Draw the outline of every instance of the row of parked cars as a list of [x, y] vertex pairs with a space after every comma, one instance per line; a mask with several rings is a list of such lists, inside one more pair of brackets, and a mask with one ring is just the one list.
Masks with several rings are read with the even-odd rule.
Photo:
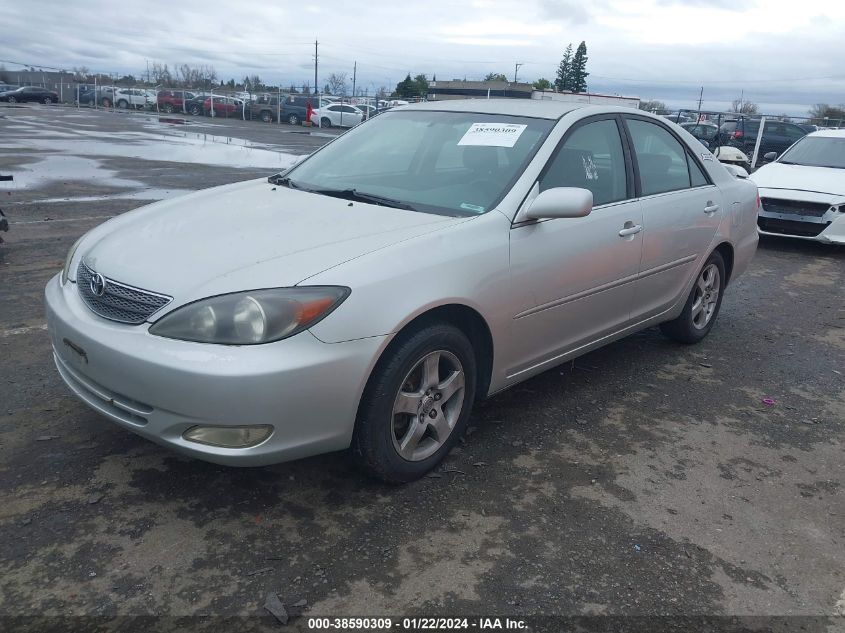
[[[748, 168], [756, 146], [760, 130], [760, 119], [740, 117], [731, 119], [712, 121], [712, 120], [685, 122], [679, 124], [715, 153], [721, 148], [734, 148], [743, 153], [739, 160], [735, 160], [736, 156], [731, 156], [727, 162], [736, 162], [742, 166]], [[772, 153], [781, 154], [798, 140], [818, 129], [815, 125], [793, 123], [769, 119], [765, 124], [760, 142], [758, 162], [768, 162], [765, 156]], [[742, 165], [743, 161], [749, 164]]]

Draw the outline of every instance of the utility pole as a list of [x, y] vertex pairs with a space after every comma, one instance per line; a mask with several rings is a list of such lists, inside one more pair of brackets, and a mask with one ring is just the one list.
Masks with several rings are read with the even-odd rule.
[[314, 68], [314, 94], [318, 94], [318, 42], [319, 41], [315, 40], [315, 45]]
[[695, 122], [701, 122], [701, 109], [703, 98], [703, 85], [700, 90], [700, 94], [698, 102], [698, 106], [697, 121]]
[[514, 83], [517, 83], [517, 77], [519, 68], [523, 65], [525, 64], [521, 63], [516, 63], [515, 66], [514, 79]]
[[353, 71], [353, 77], [352, 96], [353, 100], [355, 97], [356, 83], [357, 65], [357, 61], [354, 62]]

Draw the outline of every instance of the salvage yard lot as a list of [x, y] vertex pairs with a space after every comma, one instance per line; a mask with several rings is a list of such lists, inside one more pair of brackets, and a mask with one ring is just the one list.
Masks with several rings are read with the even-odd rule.
[[466, 440], [433, 475], [403, 487], [388, 487], [366, 480], [341, 453], [258, 469], [230, 469], [184, 458], [117, 428], [72, 397], [57, 376], [43, 319], [43, 286], [60, 268], [69, 246], [90, 227], [151, 200], [272, 173], [331, 138], [302, 128], [235, 121], [168, 126], [149, 116], [40, 107], [0, 108], [0, 174], [15, 174], [15, 187], [0, 193], [11, 227], [0, 250], [0, 563], [5, 614], [261, 614], [265, 594], [275, 591], [294, 614], [659, 614], [832, 615], [845, 609], [845, 446], [845, 250], [788, 240], [764, 240], [748, 273], [729, 286], [716, 328], [699, 346], [677, 346], [652, 329], [608, 346], [494, 397], [476, 408]]

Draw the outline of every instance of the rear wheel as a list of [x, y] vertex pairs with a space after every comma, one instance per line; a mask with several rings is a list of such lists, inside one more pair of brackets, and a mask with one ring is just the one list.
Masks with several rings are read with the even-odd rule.
[[321, 127], [329, 128], [333, 127], [330, 119], [326, 117], [322, 117], [320, 121]]
[[271, 112], [267, 110], [263, 110], [265, 111], [262, 111], [260, 117], [263, 122], [267, 123], [271, 123], [273, 120], [273, 116]]
[[101, 102], [101, 105], [106, 108], [111, 107], [112, 103], [110, 99], [108, 98], [103, 98]]
[[170, 103], [165, 103], [162, 109], [165, 113], [169, 114], [173, 113], [174, 109], [173, 105]]
[[290, 125], [296, 126], [300, 124], [300, 119], [298, 115], [294, 113], [293, 113], [288, 116], [287, 121]]
[[45, 97], [43, 100], [43, 104], [48, 105], [52, 104], [53, 101], [51, 97]]
[[8, 102], [11, 103], [17, 103], [17, 98], [13, 96], [9, 96], [11, 97], [8, 97]]
[[201, 114], [202, 113], [202, 109], [199, 105], [195, 104], [194, 104], [189, 107], [189, 113], [192, 115], [197, 116]]
[[689, 344], [696, 343], [703, 339], [713, 327], [720, 308], [724, 292], [725, 280], [725, 270], [724, 259], [718, 251], [714, 251], [706, 261], [697, 278], [682, 312], [675, 320], [660, 324], [661, 331], [668, 337], [680, 342]]
[[378, 363], [371, 376], [361, 401], [352, 442], [352, 451], [356, 461], [374, 476], [389, 483], [402, 483], [421, 478], [445, 457], [464, 432], [474, 399], [476, 383], [476, 363], [472, 345], [460, 330], [447, 323], [430, 325], [398, 340]]
[[117, 103], [117, 107], [121, 109], [127, 109], [129, 104], [126, 100], [120, 99]]

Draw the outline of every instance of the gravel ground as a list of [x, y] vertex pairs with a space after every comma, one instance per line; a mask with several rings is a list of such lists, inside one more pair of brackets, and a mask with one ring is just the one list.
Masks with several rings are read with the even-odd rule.
[[[259, 469], [230, 469], [184, 458], [117, 428], [73, 398], [54, 371], [41, 296], [75, 238], [100, 222], [161, 196], [272, 174], [274, 162], [321, 146], [331, 134], [257, 122], [191, 120], [188, 125], [166, 126], [149, 117], [36, 106], [0, 109], [0, 174], [16, 174], [15, 188], [0, 191], [0, 204], [12, 224], [0, 253], [0, 608], [5, 615], [260, 615], [268, 592], [276, 593], [292, 615], [417, 614], [703, 615], [822, 616], [845, 614], [845, 449], [845, 250], [789, 240], [764, 240], [748, 273], [729, 287], [716, 328], [699, 346], [678, 346], [650, 329], [545, 373], [478, 406], [467, 439], [434, 475], [404, 487], [387, 487], [362, 478], [342, 453]], [[817, 630], [837, 630], [843, 620], [834, 618]]]

